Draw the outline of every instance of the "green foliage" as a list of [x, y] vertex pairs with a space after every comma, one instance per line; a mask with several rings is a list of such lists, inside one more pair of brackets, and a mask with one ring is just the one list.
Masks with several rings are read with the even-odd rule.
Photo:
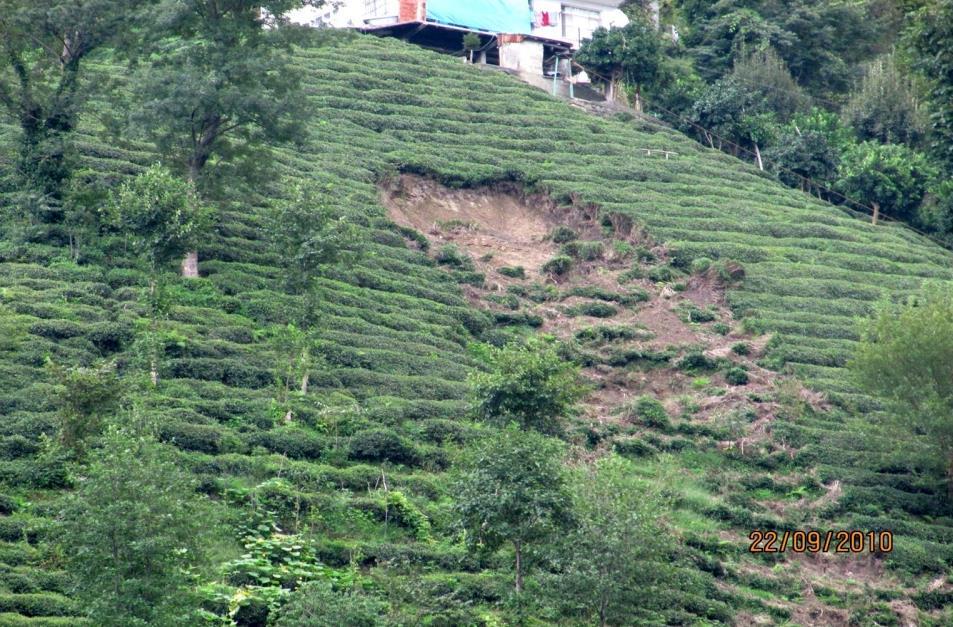
[[109, 221], [125, 236], [127, 244], [150, 272], [155, 273], [172, 260], [179, 258], [197, 242], [207, 224], [209, 216], [200, 204], [190, 184], [176, 177], [160, 165], [154, 165], [138, 176], [124, 183], [115, 195], [109, 209]]
[[809, 192], [815, 191], [818, 184], [828, 187], [833, 183], [841, 157], [830, 144], [828, 138], [818, 131], [795, 128], [787, 128], [782, 131], [774, 144], [764, 151], [764, 158], [768, 168], [776, 173], [779, 179], [787, 185]]
[[598, 302], [586, 302], [566, 309], [565, 313], [569, 316], [589, 316], [599, 318], [609, 318], [616, 315], [618, 311], [616, 308], [606, 303]]
[[668, 414], [663, 406], [657, 399], [647, 396], [641, 396], [625, 408], [625, 417], [635, 422], [644, 426], [665, 431], [669, 431], [672, 425]]
[[506, 276], [512, 278], [522, 279], [526, 277], [525, 269], [521, 266], [509, 267], [511, 266], [503, 266], [498, 269], [498, 271], [501, 275]]
[[378, 627], [387, 624], [385, 618], [389, 608], [386, 603], [356, 587], [342, 591], [336, 590], [328, 582], [312, 582], [302, 586], [290, 595], [287, 602], [278, 613], [274, 623], [275, 627]]
[[576, 240], [579, 236], [577, 232], [567, 226], [559, 225], [552, 230], [550, 234], [550, 238], [554, 243], [563, 244]]
[[565, 528], [569, 521], [571, 505], [562, 465], [563, 447], [560, 442], [532, 431], [523, 431], [513, 425], [477, 443], [467, 451], [459, 470], [460, 475], [454, 490], [456, 497], [454, 508], [469, 544], [485, 550], [495, 551], [505, 544], [512, 545], [515, 555], [515, 584], [517, 595], [523, 590], [524, 551], [539, 543], [544, 543]]
[[287, 198], [276, 201], [269, 223], [269, 234], [272, 238], [275, 251], [284, 261], [286, 268], [285, 280], [290, 290], [296, 293], [304, 292], [311, 288], [313, 282], [330, 265], [336, 263], [349, 256], [349, 252], [358, 249], [357, 232], [350, 220], [331, 202], [333, 192], [329, 187], [308, 183], [297, 183], [291, 187]]
[[867, 66], [865, 75], [856, 93], [852, 95], [844, 110], [845, 119], [852, 126], [860, 140], [874, 140], [887, 144], [893, 143], [915, 145], [922, 139], [925, 131], [925, 117], [917, 98], [917, 88], [911, 78], [898, 67], [895, 55], [891, 54], [875, 60]]
[[185, 2], [156, 4], [141, 31], [141, 40], [130, 53], [134, 55], [154, 54], [153, 63], [143, 65], [135, 83], [141, 107], [132, 117], [134, 128], [156, 143], [160, 151], [186, 173], [188, 180], [196, 183], [205, 166], [215, 157], [252, 156], [254, 149], [266, 143], [289, 140], [297, 134], [302, 118], [297, 88], [299, 78], [282, 46], [287, 31], [281, 20], [276, 18], [303, 4], [302, 0], [239, 0], [220, 6], [216, 0], [189, 0]]
[[914, 63], [928, 84], [930, 122], [932, 134], [930, 140], [934, 153], [948, 171], [953, 170], [953, 61], [947, 53], [953, 41], [953, 5], [945, 0], [925, 3], [916, 15], [907, 37], [908, 44], [917, 54]]
[[837, 188], [850, 198], [882, 210], [891, 217], [908, 220], [914, 216], [926, 192], [932, 173], [931, 169], [924, 157], [901, 145], [881, 145], [870, 142], [863, 142], [846, 153], [841, 163]]
[[751, 351], [751, 347], [748, 343], [742, 342], [734, 343], [731, 348], [732, 352], [740, 356], [745, 356], [749, 355]]
[[746, 385], [749, 381], [749, 377], [747, 371], [740, 367], [731, 367], [726, 372], [725, 377], [727, 382], [731, 385], [739, 386]]
[[67, 369], [49, 362], [49, 367], [61, 388], [56, 397], [56, 402], [59, 408], [59, 420], [58, 439], [61, 445], [80, 457], [84, 454], [87, 440], [98, 435], [105, 420], [110, 419], [117, 409], [122, 392], [121, 385], [113, 363], [94, 368], [75, 367]]
[[468, 379], [478, 415], [484, 420], [501, 426], [515, 420], [522, 428], [538, 430], [543, 433], [556, 434], [562, 432], [562, 422], [585, 392], [579, 382], [579, 367], [563, 360], [554, 345], [537, 340], [522, 344], [511, 343], [501, 348], [488, 348], [486, 357], [490, 371], [472, 373]]
[[386, 428], [377, 428], [357, 432], [352, 438], [350, 444], [350, 456], [354, 459], [365, 461], [378, 462], [388, 461], [395, 464], [402, 464], [413, 465], [420, 459], [413, 445], [394, 431]]
[[435, 259], [438, 263], [466, 270], [473, 270], [473, 261], [454, 244], [448, 244], [441, 247], [435, 255]]
[[576, 525], [560, 544], [566, 565], [553, 592], [559, 596], [554, 600], [588, 623], [609, 624], [626, 624], [638, 621], [637, 616], [664, 608], [664, 603], [656, 591], [675, 585], [677, 575], [669, 557], [675, 544], [665, 530], [664, 519], [671, 503], [665, 491], [666, 479], [649, 482], [638, 478], [639, 470], [629, 461], [613, 455], [580, 468], [572, 477], [573, 509]]
[[635, 86], [648, 85], [656, 78], [661, 60], [661, 41], [657, 31], [651, 21], [644, 17], [631, 19], [627, 26], [621, 28], [615, 27], [609, 29], [601, 28], [596, 29], [591, 38], [585, 41], [575, 56], [576, 62], [591, 71], [612, 81], [623, 80]]
[[179, 469], [166, 450], [149, 438], [113, 426], [106, 433], [102, 446], [92, 457], [88, 469], [82, 471], [81, 488], [67, 501], [60, 518], [60, 531], [72, 587], [86, 614], [98, 625], [171, 625], [189, 621], [189, 615], [198, 608], [188, 571], [203, 565], [209, 548], [208, 539], [214, 529], [206, 509], [195, 495], [193, 481]]
[[21, 179], [35, 192], [59, 201], [71, 170], [71, 137], [85, 104], [84, 82], [87, 78], [85, 68], [88, 57], [110, 43], [124, 36], [127, 24], [141, 4], [137, 1], [109, 0], [38, 0], [24, 3], [12, 0], [4, 0], [0, 5], [0, 51], [0, 109], [19, 124], [22, 132], [18, 168]]
[[953, 298], [947, 288], [937, 287], [906, 305], [883, 305], [862, 328], [862, 338], [849, 365], [860, 384], [894, 404], [898, 426], [927, 436], [930, 443], [947, 465], [953, 491], [953, 379]]
[[559, 255], [547, 261], [541, 268], [541, 272], [555, 276], [563, 276], [569, 273], [573, 266], [573, 260], [571, 257], [564, 255]]

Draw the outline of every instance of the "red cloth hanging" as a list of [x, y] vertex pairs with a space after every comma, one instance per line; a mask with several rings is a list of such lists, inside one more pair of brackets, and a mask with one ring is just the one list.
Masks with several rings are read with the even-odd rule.
[[547, 10], [542, 13], [541, 25], [544, 26], [550, 26], [552, 25], [550, 19], [550, 14]]

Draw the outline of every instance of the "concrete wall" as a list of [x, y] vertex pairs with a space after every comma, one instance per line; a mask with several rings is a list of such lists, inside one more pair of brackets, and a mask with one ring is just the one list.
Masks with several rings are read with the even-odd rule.
[[513, 70], [522, 74], [526, 74], [542, 76], [543, 56], [544, 52], [542, 43], [531, 41], [520, 41], [504, 42], [506, 38], [502, 37], [500, 47], [500, 67]]

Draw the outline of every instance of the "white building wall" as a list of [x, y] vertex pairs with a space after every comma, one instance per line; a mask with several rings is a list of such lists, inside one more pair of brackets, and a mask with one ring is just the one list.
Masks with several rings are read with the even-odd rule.
[[[584, 0], [534, 0], [532, 4], [535, 26], [532, 33], [538, 36], [567, 41], [577, 48], [597, 27], [610, 28], [614, 26], [620, 27], [628, 24], [629, 20], [621, 10], [598, 3]], [[545, 27], [540, 25], [543, 12], [548, 12], [551, 22], [555, 20], [555, 25]]]
[[534, 41], [524, 41], [517, 43], [506, 43], [500, 45], [500, 66], [520, 72], [532, 75], [542, 75], [543, 59], [544, 52], [542, 43]]

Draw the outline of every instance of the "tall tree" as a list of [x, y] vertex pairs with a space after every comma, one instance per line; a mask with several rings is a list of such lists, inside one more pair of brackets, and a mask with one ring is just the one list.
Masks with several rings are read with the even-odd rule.
[[143, 357], [148, 363], [153, 386], [157, 385], [160, 345], [158, 333], [159, 319], [167, 313], [169, 303], [160, 281], [162, 271], [172, 260], [180, 258], [197, 241], [210, 219], [209, 214], [199, 201], [192, 184], [177, 177], [160, 165], [154, 165], [138, 176], [125, 182], [117, 191], [109, 208], [109, 221], [126, 239], [127, 245], [136, 256], [149, 277], [148, 306], [149, 320], [137, 343]]
[[894, 426], [910, 433], [923, 434], [946, 468], [950, 497], [953, 498], [953, 296], [947, 287], [938, 286], [908, 305], [882, 305], [874, 317], [863, 325], [861, 341], [849, 366], [866, 389], [883, 397], [892, 404]]
[[502, 427], [514, 420], [520, 427], [552, 435], [561, 434], [563, 420], [582, 396], [584, 388], [579, 384], [579, 368], [561, 358], [554, 346], [538, 341], [532, 341], [524, 345], [513, 343], [499, 349], [489, 348], [486, 358], [489, 367], [487, 371], [475, 373], [469, 379], [472, 397], [481, 418]]
[[845, 107], [844, 116], [861, 140], [876, 140], [883, 143], [900, 143], [915, 146], [922, 138], [925, 131], [925, 122], [923, 112], [917, 96], [917, 87], [908, 75], [901, 71], [892, 53], [879, 58], [867, 65], [864, 79]]
[[[288, 47], [294, 30], [282, 16], [303, 4], [320, 5], [322, 0], [161, 0], [155, 5], [143, 49], [136, 54], [148, 61], [138, 82], [142, 109], [133, 115], [133, 125], [156, 143], [162, 153], [179, 168], [187, 180], [202, 188], [204, 169], [216, 159], [228, 159], [255, 154], [259, 163], [263, 162], [258, 152], [263, 145], [290, 140], [298, 134], [303, 116], [303, 103], [298, 91], [299, 75], [292, 66]], [[193, 250], [184, 258], [182, 276], [198, 276], [198, 253]]]
[[88, 468], [81, 472], [80, 489], [69, 498], [60, 516], [61, 534], [73, 591], [93, 624], [106, 627], [163, 626], [194, 624], [189, 615], [198, 607], [187, 569], [203, 565], [213, 527], [207, 508], [195, 493], [194, 481], [177, 467], [174, 457], [150, 437], [112, 426], [107, 432]]
[[930, 140], [932, 148], [937, 157], [945, 164], [947, 172], [953, 173], [953, 52], [953, 0], [933, 0], [919, 12], [910, 31], [909, 41], [917, 56], [915, 64], [929, 83], [929, 99], [931, 135]]
[[873, 210], [872, 222], [877, 224], [881, 210], [894, 218], [908, 221], [916, 218], [918, 210], [934, 174], [932, 167], [923, 156], [902, 145], [864, 142], [847, 151], [840, 164], [839, 177], [836, 186], [838, 190], [853, 200], [870, 206]]
[[641, 110], [641, 91], [644, 86], [652, 82], [657, 76], [661, 62], [661, 41], [656, 28], [645, 16], [632, 18], [629, 24], [621, 28], [614, 27], [610, 29], [600, 28], [594, 32], [591, 39], [586, 41], [576, 55], [576, 61], [588, 70], [608, 78], [610, 100], [615, 97], [619, 83], [623, 81], [636, 89], [636, 108]]
[[665, 532], [664, 518], [671, 505], [663, 489], [671, 481], [642, 479], [633, 463], [616, 456], [610, 456], [578, 469], [572, 477], [573, 509], [576, 525], [559, 544], [561, 560], [565, 567], [556, 590], [560, 602], [571, 607], [574, 612], [603, 626], [637, 623], [640, 612], [659, 609], [658, 590], [671, 583], [674, 569], [670, 557], [675, 551], [674, 543]]
[[20, 175], [30, 188], [56, 202], [60, 200], [64, 183], [69, 177], [69, 137], [75, 128], [84, 103], [83, 84], [84, 63], [90, 55], [127, 31], [125, 27], [142, 3], [137, 0], [0, 0], [0, 107], [17, 122], [22, 132], [18, 168]]
[[568, 525], [570, 518], [570, 498], [561, 464], [563, 448], [560, 442], [531, 431], [522, 431], [513, 425], [476, 445], [466, 454], [456, 488], [456, 511], [472, 545], [494, 552], [506, 543], [514, 549], [515, 592], [522, 593], [527, 549], [535, 543], [548, 541]]

